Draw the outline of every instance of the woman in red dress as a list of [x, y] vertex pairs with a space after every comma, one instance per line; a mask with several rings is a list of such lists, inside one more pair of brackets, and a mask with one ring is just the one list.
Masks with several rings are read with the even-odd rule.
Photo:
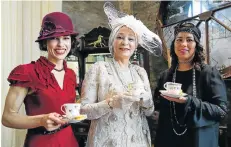
[[[48, 57], [40, 57], [39, 59], [28, 64], [20, 65], [13, 69], [8, 78], [10, 84], [10, 88], [7, 95], [2, 120], [3, 125], [7, 127], [19, 129], [28, 129], [25, 142], [24, 147], [78, 147], [78, 143], [74, 135], [71, 127], [67, 122], [62, 119], [60, 107], [65, 103], [74, 103], [76, 95], [75, 91], [76, 83], [76, 77], [74, 71], [68, 68], [65, 61], [65, 57], [70, 54], [71, 49], [74, 49], [76, 42], [76, 37], [78, 33], [74, 32], [72, 21], [68, 15], [60, 12], [55, 12], [48, 14], [43, 18], [42, 27], [38, 39], [35, 41], [39, 43], [40, 50], [44, 50], [48, 52]], [[27, 115], [20, 115], [18, 112], [23, 102], [24, 102]]]

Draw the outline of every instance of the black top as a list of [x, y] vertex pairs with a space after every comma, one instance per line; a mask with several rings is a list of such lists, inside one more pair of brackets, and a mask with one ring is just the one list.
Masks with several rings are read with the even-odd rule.
[[[176, 81], [174, 82], [179, 83], [183, 84], [182, 85], [182, 90], [183, 92], [188, 94], [193, 95], [192, 92], [193, 86], [192, 82], [193, 84], [193, 77], [192, 79], [193, 74], [193, 70], [191, 69], [192, 70], [184, 71], [177, 71], [176, 74]], [[175, 106], [177, 118], [182, 119], [184, 118], [184, 114], [185, 104], [175, 103]], [[196, 73], [196, 80], [200, 79], [198, 78], [200, 73], [197, 70]], [[197, 81], [196, 83], [198, 83]], [[173, 110], [172, 111], [173, 113]]]
[[[163, 86], [165, 82], [172, 81], [172, 74], [169, 73], [168, 70], [162, 73], [158, 82], [157, 87], [155, 91], [155, 98], [159, 98], [160, 102], [156, 107], [160, 112], [157, 132], [155, 140], [155, 147], [218, 147], [218, 133], [219, 121], [226, 115], [227, 109], [227, 98], [224, 83], [219, 73], [216, 69], [206, 65], [203, 66], [202, 71], [196, 70], [196, 77], [197, 97], [195, 98], [192, 97], [193, 86], [192, 84], [193, 77], [192, 79], [193, 70], [183, 71], [177, 71], [176, 76], [176, 83], [182, 83], [182, 88], [183, 92], [188, 94], [188, 99], [185, 104], [181, 104], [175, 103], [177, 121], [181, 124], [186, 124], [187, 128], [188, 129], [184, 135], [179, 136], [175, 134], [173, 130], [173, 126], [178, 133], [182, 133], [186, 128], [181, 127], [176, 123], [172, 107], [170, 107], [170, 102], [160, 96], [159, 90], [164, 90]], [[171, 122], [171, 115], [173, 120], [173, 125]], [[171, 113], [170, 108], [172, 111], [172, 116]]]

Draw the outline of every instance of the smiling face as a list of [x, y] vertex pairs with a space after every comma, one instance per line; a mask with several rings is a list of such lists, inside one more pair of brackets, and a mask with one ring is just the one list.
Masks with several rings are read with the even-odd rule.
[[194, 37], [191, 33], [185, 32], [180, 32], [176, 37], [174, 44], [174, 50], [177, 56], [179, 61], [187, 61], [193, 57], [195, 53], [196, 41], [195, 43]]
[[52, 38], [47, 40], [47, 44], [48, 58], [51, 61], [56, 62], [60, 60], [64, 60], [66, 56], [67, 56], [70, 51], [71, 47], [71, 36], [59, 36], [61, 37]]
[[114, 57], [118, 59], [129, 59], [132, 55], [137, 46], [137, 41], [135, 33], [129, 28], [124, 26], [120, 28], [115, 38], [113, 43], [113, 47]]

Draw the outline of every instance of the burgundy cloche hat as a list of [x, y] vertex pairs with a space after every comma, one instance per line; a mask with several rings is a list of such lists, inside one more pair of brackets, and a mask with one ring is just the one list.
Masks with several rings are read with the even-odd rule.
[[35, 42], [38, 42], [45, 39], [62, 36], [71, 35], [77, 35], [78, 33], [74, 31], [74, 27], [72, 21], [68, 15], [64, 13], [60, 12], [54, 12], [47, 14], [43, 19], [41, 29], [39, 35], [39, 36]]

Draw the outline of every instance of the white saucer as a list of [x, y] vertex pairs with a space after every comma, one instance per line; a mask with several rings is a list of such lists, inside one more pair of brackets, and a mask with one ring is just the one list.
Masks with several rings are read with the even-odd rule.
[[[77, 119], [79, 120], [72, 118], [74, 119], [71, 119], [67, 122], [72, 123], [77, 123], [82, 121], [86, 119], [87, 117], [88, 116], [84, 114], [80, 114], [84, 117], [81, 119]], [[66, 117], [66, 115], [63, 115], [63, 117]]]
[[186, 93], [182, 93], [178, 95], [169, 93], [168, 94], [167, 90], [159, 90], [161, 93], [162, 94], [166, 96], [172, 97], [175, 98], [183, 97], [187, 95]]

